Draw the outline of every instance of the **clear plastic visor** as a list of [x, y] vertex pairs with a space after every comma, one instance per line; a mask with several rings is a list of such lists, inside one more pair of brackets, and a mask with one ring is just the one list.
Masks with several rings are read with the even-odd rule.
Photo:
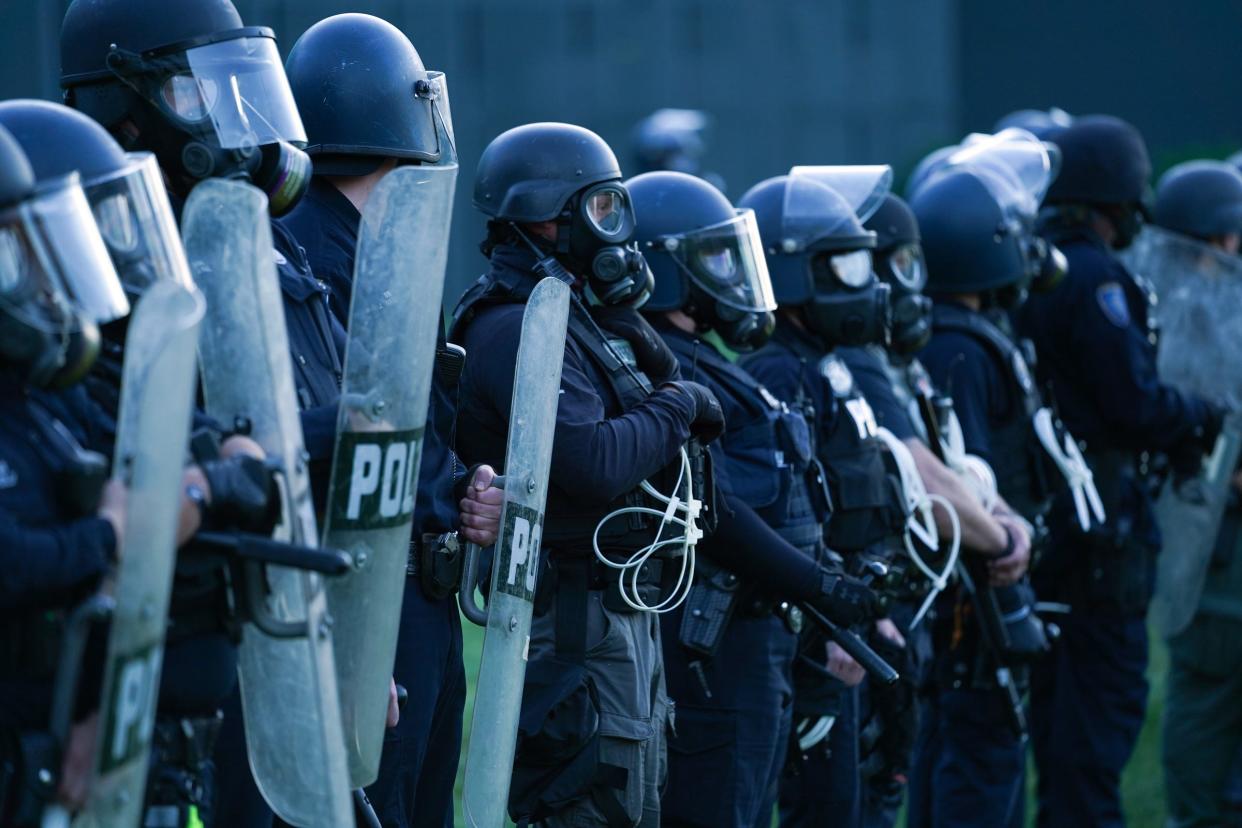
[[428, 70], [427, 75], [427, 91], [416, 91], [416, 95], [421, 99], [425, 99], [431, 109], [432, 119], [435, 125], [439, 156], [435, 162], [435, 166], [445, 166], [456, 165], [458, 161], [447, 80], [443, 72]]
[[80, 316], [100, 324], [120, 318], [129, 313], [129, 306], [75, 173], [44, 186], [30, 199], [0, 213], [0, 305], [10, 315], [41, 331], [66, 332], [78, 329]]
[[1015, 209], [1025, 215], [1034, 216], [1058, 170], [1059, 154], [1051, 154], [1044, 142], [1025, 130], [1017, 128], [1009, 128], [993, 135], [969, 136], [959, 150], [946, 158], [946, 168], [986, 169], [1007, 183], [1008, 195], [1002, 200], [1002, 206]]
[[762, 312], [776, 310], [776, 305], [757, 223], [753, 210], [744, 209], [733, 219], [688, 233], [663, 239], [663, 248], [687, 273], [696, 285], [723, 304], [743, 312]]
[[118, 174], [89, 182], [85, 188], [99, 231], [126, 293], [131, 297], [141, 296], [155, 281], [170, 280], [189, 288], [193, 283], [175, 219], [155, 156], [146, 152], [130, 154], [130, 163]]
[[180, 68], [163, 78], [158, 91], [160, 102], [167, 111], [188, 124], [211, 124], [220, 147], [227, 149], [243, 148], [283, 141], [301, 145], [306, 144], [306, 135], [274, 40], [267, 37], [238, 37], [188, 49], [183, 57], [169, 58], [170, 62], [183, 63]]
[[891, 187], [892, 171], [887, 165], [861, 165], [857, 166], [796, 166], [791, 169], [786, 185], [782, 217], [782, 252], [790, 253], [815, 247], [818, 242], [835, 239], [875, 238], [861, 226], [878, 208]]

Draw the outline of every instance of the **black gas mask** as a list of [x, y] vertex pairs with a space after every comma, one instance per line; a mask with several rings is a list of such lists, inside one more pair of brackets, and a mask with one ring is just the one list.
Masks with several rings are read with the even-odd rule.
[[930, 340], [932, 332], [931, 319], [932, 301], [921, 293], [927, 282], [927, 272], [920, 244], [915, 240], [877, 253], [875, 257], [875, 270], [880, 279], [892, 287], [891, 302], [891, 327], [888, 350], [895, 355], [909, 355], [919, 352]]
[[1118, 206], [1114, 209], [1108, 211], [1107, 215], [1115, 229], [1115, 236], [1112, 242], [1112, 248], [1119, 251], [1130, 247], [1141, 232], [1144, 224], [1144, 217], [1142, 207], [1135, 203]]
[[586, 277], [588, 291], [598, 303], [605, 305], [628, 305], [639, 307], [647, 300], [654, 286], [654, 278], [636, 242], [632, 242], [636, 222], [632, 205], [624, 186], [620, 181], [607, 181], [581, 191], [570, 198], [557, 222], [556, 253], [563, 257], [572, 270]]
[[1064, 254], [1058, 247], [1039, 236], [1034, 236], [1027, 245], [1027, 255], [1030, 290], [1037, 293], [1045, 293], [1054, 289], [1064, 278], [1068, 271], [1068, 262]]
[[877, 280], [872, 270], [871, 251], [864, 249], [846, 252], [816, 251], [809, 257], [815, 293], [804, 307], [807, 326], [830, 346], [852, 346], [888, 342], [892, 319], [890, 301], [891, 287]]
[[129, 115], [139, 130], [133, 147], [154, 151], [177, 191], [184, 194], [202, 179], [240, 177], [248, 180], [267, 195], [272, 216], [284, 215], [297, 203], [310, 183], [311, 160], [300, 148], [307, 141], [270, 29], [249, 27], [155, 49], [139, 54], [114, 47], [107, 57], [107, 67], [148, 105], [136, 107]]

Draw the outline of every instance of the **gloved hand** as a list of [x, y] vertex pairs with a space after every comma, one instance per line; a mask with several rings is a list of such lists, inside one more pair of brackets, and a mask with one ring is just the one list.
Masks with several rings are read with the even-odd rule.
[[694, 404], [694, 411], [691, 422], [691, 433], [706, 445], [718, 438], [724, 431], [725, 421], [721, 405], [712, 391], [701, 383], [685, 380], [680, 380], [668, 383], [665, 387], [671, 388], [690, 397]]
[[879, 600], [875, 593], [863, 582], [848, 575], [821, 570], [820, 593], [808, 602], [837, 625], [850, 626], [875, 616], [879, 610]]
[[273, 473], [263, 461], [249, 455], [236, 455], [226, 458], [206, 461], [200, 465], [210, 489], [209, 498], [204, 507], [204, 521], [213, 527], [234, 529], [261, 535], [270, 535], [280, 517], [281, 504]]
[[629, 342], [634, 353], [638, 369], [645, 373], [653, 386], [680, 379], [680, 370], [676, 357], [661, 337], [639, 312], [632, 307], [620, 306], [601, 306], [592, 309], [592, 315], [601, 328], [622, 338]]

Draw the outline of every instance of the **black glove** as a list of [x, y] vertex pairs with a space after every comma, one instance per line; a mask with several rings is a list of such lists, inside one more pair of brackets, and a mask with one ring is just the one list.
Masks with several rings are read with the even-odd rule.
[[875, 617], [879, 609], [879, 600], [875, 593], [862, 581], [844, 574], [821, 571], [820, 594], [808, 601], [812, 606], [838, 625], [847, 627]]
[[680, 378], [680, 370], [676, 357], [653, 327], [634, 308], [622, 306], [601, 306], [592, 309], [592, 315], [601, 328], [626, 340], [631, 344], [639, 370], [646, 374], [654, 387]]
[[261, 460], [248, 455], [236, 455], [229, 458], [205, 461], [200, 466], [210, 488], [210, 502], [204, 506], [204, 521], [213, 528], [228, 528], [261, 535], [270, 535], [279, 519], [281, 508], [279, 493], [272, 470]]
[[694, 404], [694, 410], [691, 421], [691, 433], [704, 445], [711, 443], [723, 433], [725, 426], [724, 414], [720, 404], [713, 392], [702, 384], [685, 379], [668, 383], [668, 387], [674, 388], [690, 397]]

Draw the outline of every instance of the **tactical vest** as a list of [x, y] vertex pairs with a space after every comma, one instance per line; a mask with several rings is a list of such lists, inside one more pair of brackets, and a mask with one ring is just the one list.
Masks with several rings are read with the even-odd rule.
[[[653, 391], [648, 378], [637, 369], [630, 344], [622, 338], [599, 334], [600, 329], [590, 320], [584, 305], [576, 301], [571, 304], [567, 334], [603, 375], [607, 389], [623, 412], [640, 405]], [[455, 311], [450, 333], [451, 341], [462, 342], [467, 329], [482, 307], [507, 304], [524, 304], [536, 284], [535, 277], [504, 273], [497, 277], [490, 274], [479, 279], [462, 298]], [[596, 510], [569, 516], [561, 515], [544, 525], [543, 543], [552, 550], [588, 551], [600, 518], [618, 509], [636, 506], [663, 509], [661, 505], [637, 488]], [[651, 516], [632, 513], [609, 521], [599, 533], [599, 547], [606, 552], [632, 552], [652, 542], [659, 519]], [[694, 470], [696, 498], [710, 494], [711, 476], [705, 452], [688, 445]], [[672, 494], [681, 463], [676, 460], [668, 468], [650, 478], [652, 485], [664, 494]]]
[[[805, 363], [813, 364], [833, 395], [836, 410], [829, 432], [820, 431], [821, 438], [816, 447], [816, 454], [826, 471], [833, 507], [826, 540], [832, 549], [844, 552], [860, 552], [897, 537], [903, 532], [906, 516], [900, 484], [889, 472], [883, 443], [878, 437], [874, 413], [855, 384], [852, 374], [842, 360], [833, 354], [820, 355], [809, 346], [795, 340], [789, 344]], [[801, 388], [794, 407], [801, 408], [808, 402]]]
[[725, 359], [712, 346], [673, 337], [666, 340], [671, 350], [681, 358], [682, 367], [694, 366], [694, 373], [684, 375], [693, 380], [702, 371], [711, 384], [734, 399], [748, 414], [743, 422], [731, 422], [721, 439], [732, 490], [785, 540], [811, 557], [818, 558], [823, 548], [824, 523], [828, 518], [831, 504], [826, 487], [826, 475], [815, 454], [809, 427], [802, 413], [793, 411], [747, 372]]
[[933, 311], [933, 333], [955, 332], [965, 334], [983, 345], [1002, 367], [1011, 395], [1017, 402], [1006, 422], [991, 430], [990, 439], [993, 470], [996, 476], [998, 491], [1014, 510], [1033, 523], [1038, 522], [1050, 507], [1054, 492], [1049, 458], [1035, 434], [1032, 418], [1044, 406], [1022, 350], [981, 314], [955, 307], [938, 304]]

